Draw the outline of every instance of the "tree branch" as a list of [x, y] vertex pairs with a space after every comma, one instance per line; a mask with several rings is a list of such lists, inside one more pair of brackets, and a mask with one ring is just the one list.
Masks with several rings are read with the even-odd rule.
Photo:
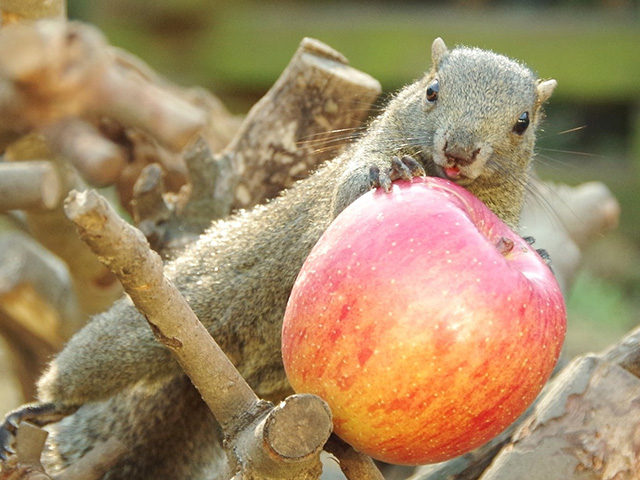
[[73, 191], [65, 202], [65, 212], [78, 227], [81, 237], [120, 280], [135, 305], [147, 320], [157, 339], [170, 350], [194, 384], [224, 430], [228, 455], [232, 471], [256, 474], [257, 478], [308, 479], [316, 478], [320, 467], [319, 454], [331, 431], [331, 415], [325, 403], [317, 397], [308, 395], [290, 397], [274, 409], [270, 403], [259, 400], [208, 332], [195, 316], [177, 289], [163, 274], [163, 265], [159, 256], [151, 250], [141, 232], [123, 221], [102, 197], [92, 191], [81, 193]]
[[97, 186], [106, 186], [115, 183], [121, 175], [126, 163], [125, 152], [114, 143], [108, 140], [89, 122], [74, 117], [62, 119], [41, 129], [49, 146], [52, 150], [71, 162], [80, 174], [90, 183]]
[[[331, 132], [340, 130], [342, 137], [354, 138], [354, 130], [360, 125], [367, 114], [369, 106], [377, 97], [381, 90], [380, 84], [373, 78], [348, 66], [344, 56], [319, 41], [307, 38], [303, 40], [288, 67], [267, 94], [252, 108], [235, 138], [225, 150], [223, 159], [231, 162], [234, 175], [232, 208], [246, 208], [274, 196], [283, 188], [291, 186], [296, 180], [304, 177], [321, 162], [336, 155], [340, 148], [325, 148], [331, 139]], [[336, 144], [341, 148], [348, 142], [341, 141]]]
[[34, 160], [20, 163], [0, 163], [0, 212], [17, 209], [28, 210], [52, 210], [61, 203], [63, 196], [63, 188], [55, 167], [50, 162]]
[[40, 460], [45, 442], [48, 434], [45, 430], [27, 422], [22, 422], [18, 428], [16, 436], [16, 454], [3, 464], [4, 469], [0, 473], [0, 480], [99, 480], [127, 450], [123, 444], [112, 438], [105, 442], [99, 443], [90, 451], [73, 465], [54, 476], [49, 476], [42, 466]]
[[35, 380], [52, 355], [58, 351], [64, 343], [84, 322], [84, 317], [79, 310], [66, 268], [62, 262], [25, 234], [14, 232], [0, 235], [0, 332], [7, 341], [7, 349], [25, 400], [32, 400], [35, 396]]
[[[145, 233], [149, 232], [154, 238], [165, 238], [169, 248], [180, 246], [201, 233], [213, 220], [226, 217], [235, 208], [247, 208], [263, 202], [307, 175], [322, 162], [337, 155], [357, 134], [372, 102], [376, 99], [381, 90], [379, 83], [371, 77], [347, 65], [346, 59], [336, 51], [316, 40], [304, 39], [288, 65], [276, 83], [251, 110], [222, 154], [216, 155], [210, 141], [199, 140], [190, 145], [184, 156], [190, 179], [188, 198], [176, 200], [174, 212], [167, 221], [164, 215], [157, 224], [157, 231], [153, 231], [153, 220], [145, 225]], [[156, 195], [159, 210], [165, 209], [165, 199]], [[147, 217], [134, 209], [134, 216], [144, 221]]]
[[[66, 263], [70, 274], [73, 289], [82, 314], [82, 321], [74, 323], [76, 327], [83, 323], [91, 315], [102, 311], [113, 303], [121, 294], [122, 290], [115, 278], [95, 257], [88, 247], [78, 238], [75, 228], [67, 219], [61, 204], [51, 211], [25, 211], [29, 232], [39, 243]], [[28, 135], [11, 145], [5, 153], [5, 158], [17, 165], [23, 161], [42, 158], [53, 158], [41, 135]], [[76, 173], [57, 157], [53, 163], [62, 184], [64, 195], [72, 188], [80, 188], [84, 185]]]
[[151, 83], [114, 60], [101, 33], [95, 28], [82, 24], [51, 21], [40, 21], [30, 25], [12, 25], [0, 31], [0, 70], [3, 74], [0, 92], [0, 108], [3, 112], [0, 128], [24, 132], [51, 124], [66, 117], [79, 116], [110, 117], [122, 124], [139, 128], [155, 137], [167, 147], [174, 150], [181, 150], [202, 127], [206, 120], [204, 112], [165, 89]]
[[325, 450], [335, 456], [339, 463], [341, 470], [348, 479], [353, 480], [384, 480], [384, 478], [371, 458], [355, 450], [349, 445], [333, 434], [325, 446]]
[[[157, 339], [170, 350], [197, 387], [223, 428], [233, 422], [237, 412], [250, 412], [259, 400], [216, 343], [212, 341], [209, 334], [193, 313], [174, 285], [164, 277], [162, 260], [156, 253], [148, 249], [147, 241], [138, 230], [130, 226], [116, 214], [105, 200], [93, 191], [81, 193], [72, 191], [65, 204], [65, 213], [79, 228], [80, 237], [118, 278], [136, 306], [146, 317]], [[218, 367], [210, 373], [207, 366], [213, 363]]]

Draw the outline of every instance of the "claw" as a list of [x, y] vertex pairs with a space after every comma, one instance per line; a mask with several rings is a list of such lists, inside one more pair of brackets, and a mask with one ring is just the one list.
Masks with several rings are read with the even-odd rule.
[[392, 164], [389, 176], [393, 180], [401, 179], [409, 181], [412, 179], [412, 175], [411, 171], [407, 165], [395, 155], [392, 159]]
[[6, 461], [10, 458], [8, 457], [15, 452], [11, 444], [13, 440], [14, 434], [3, 426], [0, 429], [0, 461]]
[[381, 186], [380, 181], [380, 168], [375, 165], [371, 165], [369, 171], [369, 184], [371, 189], [377, 188]]
[[[546, 249], [536, 249], [536, 251], [543, 260], [544, 260], [548, 267], [552, 269], [552, 262], [551, 257]], [[530, 246], [534, 246], [536, 239], [532, 236], [526, 236], [528, 237], [523, 237], [523, 241], [524, 239]]]
[[381, 185], [381, 186], [387, 193], [391, 191], [392, 183], [392, 179], [387, 175], [381, 175], [380, 181]]
[[[536, 251], [549, 267], [550, 269], [552, 263], [551, 258], [547, 250], [543, 249], [536, 249]], [[536, 241], [534, 237], [532, 236], [528, 236], [526, 237], [522, 237], [530, 246], [534, 245]]]
[[369, 172], [369, 183], [371, 188], [375, 188], [382, 187], [386, 192], [390, 192], [392, 181], [389, 175], [380, 172], [380, 170], [376, 165], [371, 165]]
[[412, 157], [407, 155], [404, 155], [401, 160], [404, 165], [408, 168], [410, 172], [413, 177], [422, 177], [426, 176], [426, 172], [421, 164]]
[[543, 260], [550, 270], [555, 274], [552, 263], [553, 263], [550, 255], [547, 250], [543, 249], [536, 249], [536, 251]]
[[372, 165], [369, 170], [369, 184], [371, 188], [376, 188], [381, 187], [387, 192], [391, 191], [392, 181], [401, 179], [410, 181], [413, 178], [419, 176], [426, 176], [425, 170], [416, 160], [406, 154], [401, 158], [393, 156], [391, 160], [391, 167], [385, 172], [381, 172], [379, 166]]
[[536, 249], [537, 252], [544, 261], [549, 265], [551, 264], [551, 258], [547, 250], [543, 249]]

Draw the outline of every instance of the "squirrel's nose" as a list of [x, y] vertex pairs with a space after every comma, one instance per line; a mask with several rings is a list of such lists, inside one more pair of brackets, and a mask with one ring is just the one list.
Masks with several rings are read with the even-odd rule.
[[460, 166], [466, 166], [471, 164], [475, 161], [477, 157], [480, 152], [480, 147], [472, 150], [468, 148], [462, 147], [455, 145], [449, 145], [449, 142], [445, 142], [444, 153], [446, 158], [454, 164]]

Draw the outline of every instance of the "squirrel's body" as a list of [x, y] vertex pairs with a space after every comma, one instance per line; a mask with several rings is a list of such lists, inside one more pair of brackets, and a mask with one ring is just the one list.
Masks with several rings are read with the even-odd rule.
[[[412, 155], [430, 175], [447, 176], [468, 188], [514, 228], [517, 224], [525, 192], [541, 104], [549, 97], [556, 82], [538, 82], [528, 69], [504, 57], [483, 50], [461, 48], [448, 51], [439, 38], [433, 45], [433, 68], [425, 77], [401, 91], [373, 123], [366, 134], [346, 152], [268, 204], [215, 223], [190, 249], [166, 266], [167, 275], [175, 282], [197, 315], [260, 397], [277, 400], [289, 390], [281, 361], [280, 348], [281, 324], [290, 290], [309, 251], [336, 215], [370, 187], [370, 166], [387, 172], [393, 156]], [[107, 478], [204, 478], [207, 465], [221, 452], [216, 448], [217, 428], [211, 415], [170, 354], [154, 337], [146, 322], [126, 297], [79, 332], [53, 361], [39, 384], [39, 400], [64, 406], [82, 405], [76, 412], [52, 427], [47, 464], [61, 466], [74, 462], [100, 440], [116, 435], [131, 450]]]

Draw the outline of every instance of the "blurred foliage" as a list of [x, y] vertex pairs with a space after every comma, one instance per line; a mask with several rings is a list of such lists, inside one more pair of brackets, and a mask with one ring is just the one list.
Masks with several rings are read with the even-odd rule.
[[600, 349], [637, 323], [640, 306], [640, 208], [638, 168], [640, 161], [640, 7], [635, 0], [485, 0], [379, 2], [298, 1], [262, 2], [251, 0], [209, 2], [205, 0], [111, 1], [70, 0], [68, 15], [100, 26], [111, 42], [141, 57], [161, 73], [184, 85], [200, 85], [215, 92], [232, 110], [244, 112], [266, 91], [280, 74], [304, 35], [318, 38], [345, 54], [354, 66], [378, 78], [389, 92], [421, 75], [430, 62], [429, 48], [434, 37], [442, 36], [448, 45], [467, 44], [495, 50], [521, 60], [536, 70], [541, 77], [555, 77], [560, 84], [549, 106], [544, 132], [540, 135], [538, 170], [542, 177], [572, 184], [599, 179], [608, 185], [623, 205], [620, 231], [601, 240], [585, 253], [586, 265], [569, 300], [571, 351]]
[[114, 0], [110, 2], [70, 2], [69, 14], [95, 23], [106, 32], [111, 41], [143, 57], [154, 67], [171, 77], [211, 88], [218, 92], [232, 90], [261, 92], [268, 88], [286, 65], [302, 37], [311, 36], [322, 40], [345, 54], [355, 66], [373, 75], [390, 91], [420, 75], [429, 63], [429, 49], [432, 39], [441, 35], [449, 45], [468, 44], [492, 49], [519, 59], [534, 67], [542, 77], [554, 76], [559, 82], [558, 97], [563, 98], [622, 100], [640, 93], [639, 25], [637, 9], [628, 8], [592, 9], [559, 9], [539, 8], [535, 2], [506, 2], [510, 4], [520, 3], [518, 8], [467, 8], [465, 3], [486, 4], [490, 2], [453, 2], [447, 8], [408, 3], [306, 2], [259, 2], [255, 1], [219, 2], [164, 0], [160, 2]]

